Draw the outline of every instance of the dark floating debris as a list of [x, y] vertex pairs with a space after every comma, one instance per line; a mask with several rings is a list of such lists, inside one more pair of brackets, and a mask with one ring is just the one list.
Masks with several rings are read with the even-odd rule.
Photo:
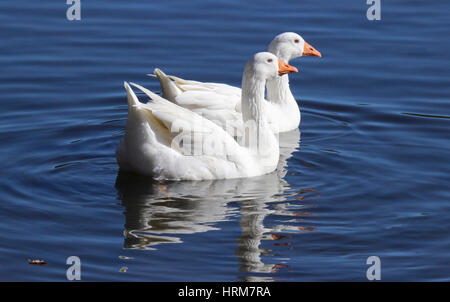
[[28, 263], [32, 265], [47, 265], [47, 264], [44, 260], [36, 259], [28, 259]]

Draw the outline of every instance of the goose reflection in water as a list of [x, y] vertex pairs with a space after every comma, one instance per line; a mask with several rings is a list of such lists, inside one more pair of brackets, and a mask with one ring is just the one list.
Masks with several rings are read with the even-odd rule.
[[[156, 245], [164, 243], [182, 243], [180, 236], [184, 234], [191, 234], [216, 230], [219, 223], [240, 215], [239, 225], [242, 231], [237, 239], [238, 247], [235, 254], [239, 260], [240, 272], [259, 273], [273, 273], [288, 266], [281, 263], [263, 263], [261, 256], [267, 252], [260, 248], [261, 240], [279, 240], [290, 236], [277, 234], [281, 232], [296, 232], [315, 229], [289, 225], [282, 225], [266, 228], [263, 223], [266, 216], [270, 214], [296, 217], [310, 214], [305, 212], [294, 212], [286, 201], [291, 200], [297, 203], [304, 198], [299, 195], [299, 190], [292, 189], [290, 185], [284, 178], [287, 172], [287, 161], [298, 148], [300, 140], [300, 132], [297, 130], [280, 134], [280, 160], [277, 171], [266, 175], [250, 178], [203, 181], [159, 182], [146, 177], [123, 173], [119, 172], [116, 182], [116, 187], [125, 210], [125, 238], [124, 247], [130, 249], [156, 249]], [[251, 281], [270, 281], [269, 277], [244, 276], [239, 278]], [[290, 245], [285, 242], [277, 245]], [[271, 209], [267, 206], [272, 203]]]

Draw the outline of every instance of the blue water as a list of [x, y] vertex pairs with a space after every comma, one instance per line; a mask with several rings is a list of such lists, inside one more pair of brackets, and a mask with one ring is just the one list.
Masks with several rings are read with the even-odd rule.
[[[81, 279], [87, 281], [366, 281], [367, 257], [377, 255], [381, 260], [381, 278], [385, 281], [450, 281], [450, 188], [449, 183], [450, 127], [450, 22], [448, 1], [382, 1], [381, 21], [367, 21], [365, 1], [201, 1], [82, 1], [82, 21], [67, 21], [65, 1], [21, 1], [0, 2], [0, 93], [1, 97], [0, 128], [0, 281], [66, 281], [66, 258], [75, 255], [81, 258]], [[301, 71], [291, 76], [291, 88], [302, 111], [301, 133], [297, 131], [283, 135], [285, 155], [277, 172], [257, 178], [203, 182], [155, 182], [148, 178], [118, 173], [114, 151], [124, 132], [127, 110], [123, 80], [137, 82], [157, 92], [159, 84], [145, 75], [157, 67], [184, 78], [239, 85], [244, 64], [253, 53], [265, 50], [273, 36], [284, 31], [296, 31], [322, 53], [324, 58], [301, 58], [291, 62]], [[27, 259], [45, 259], [47, 266], [29, 266]]]

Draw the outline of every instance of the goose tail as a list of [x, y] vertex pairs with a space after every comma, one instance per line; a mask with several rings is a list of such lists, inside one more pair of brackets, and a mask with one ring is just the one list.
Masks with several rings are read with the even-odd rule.
[[162, 97], [174, 103], [176, 103], [176, 98], [181, 92], [181, 91], [170, 78], [170, 76], [166, 75], [164, 72], [157, 68], [153, 71], [155, 76], [159, 81], [161, 86], [162, 93]]
[[130, 86], [128, 82], [124, 82], [124, 86], [126, 90], [127, 96], [128, 107], [129, 111], [132, 110], [133, 110], [138, 107], [142, 104], [138, 99], [136, 95]]

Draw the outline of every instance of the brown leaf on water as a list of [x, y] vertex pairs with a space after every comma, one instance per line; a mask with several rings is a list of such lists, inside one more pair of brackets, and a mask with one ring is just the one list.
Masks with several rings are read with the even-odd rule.
[[47, 265], [47, 264], [44, 260], [36, 259], [28, 259], [29, 264], [36, 265]]
[[295, 199], [302, 201], [300, 200], [302, 200], [306, 197], [304, 196], [300, 196]]

